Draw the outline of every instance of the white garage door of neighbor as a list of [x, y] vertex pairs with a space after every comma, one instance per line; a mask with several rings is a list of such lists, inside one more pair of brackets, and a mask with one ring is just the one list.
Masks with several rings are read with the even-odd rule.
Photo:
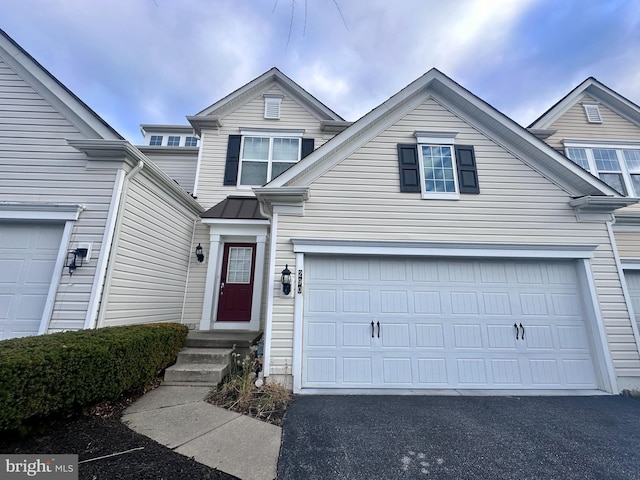
[[37, 334], [39, 329], [63, 233], [63, 224], [0, 224], [0, 339], [19, 337]]
[[595, 389], [597, 384], [587, 331], [583, 316], [575, 266], [573, 262], [441, 260], [369, 257], [357, 258], [333, 257], [306, 257], [302, 367], [302, 388], [487, 389]]
[[631, 300], [632, 306], [634, 313], [635, 319], [640, 327], [640, 270], [625, 270], [624, 275], [627, 286]]

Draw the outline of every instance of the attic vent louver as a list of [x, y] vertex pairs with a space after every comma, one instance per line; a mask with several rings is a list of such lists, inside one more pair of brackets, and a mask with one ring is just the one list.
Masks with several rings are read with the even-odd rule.
[[265, 102], [264, 119], [280, 119], [280, 109], [282, 98], [282, 96], [265, 94]]
[[591, 123], [602, 123], [602, 119], [599, 110], [599, 106], [596, 104], [583, 104], [588, 122]]

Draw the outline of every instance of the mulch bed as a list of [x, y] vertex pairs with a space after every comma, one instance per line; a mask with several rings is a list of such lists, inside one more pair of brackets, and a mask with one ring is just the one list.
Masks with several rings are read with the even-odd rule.
[[33, 429], [30, 435], [22, 439], [15, 435], [5, 435], [0, 442], [0, 452], [7, 454], [78, 454], [80, 463], [79, 468], [79, 480], [186, 480], [195, 479], [237, 480], [236, 477], [198, 463], [129, 429], [120, 420], [121, 413], [136, 397], [128, 397], [116, 402], [105, 402], [95, 406], [81, 414], [67, 418], [49, 419], [46, 425], [42, 424]]

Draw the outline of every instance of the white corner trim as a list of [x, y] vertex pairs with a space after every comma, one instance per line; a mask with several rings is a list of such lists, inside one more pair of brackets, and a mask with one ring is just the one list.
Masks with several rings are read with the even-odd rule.
[[0, 202], [0, 220], [29, 220], [52, 221], [74, 221], [78, 219], [81, 211], [84, 209], [84, 205], [72, 204], [59, 204], [31, 202]]
[[595, 365], [599, 377], [602, 383], [600, 387], [604, 390], [613, 394], [617, 394], [618, 390], [615, 373], [612, 361], [602, 315], [591, 265], [589, 259], [583, 259], [577, 263], [583, 267], [578, 269], [578, 281], [582, 290], [589, 295], [585, 300], [587, 311], [585, 311], [587, 326], [591, 328], [591, 337], [594, 343]]
[[[618, 272], [621, 284], [624, 299], [629, 314], [629, 318], [635, 341], [638, 354], [640, 355], [640, 333], [635, 317], [630, 293], [629, 293], [624, 272], [625, 265], [620, 258], [611, 223], [607, 221], [606, 225], [613, 252], [616, 268]], [[634, 268], [632, 267], [627, 269], [632, 269], [640, 268], [640, 264], [636, 264]]]
[[273, 321], [272, 321], [274, 302], [274, 293], [275, 281], [274, 279], [275, 273], [276, 251], [277, 243], [278, 213], [272, 214], [269, 249], [268, 276], [266, 295], [267, 302], [265, 316], [265, 326], [264, 335], [265, 339], [264, 348], [263, 371], [264, 376], [268, 378], [270, 369], [271, 348]]
[[294, 313], [293, 336], [293, 363], [292, 367], [293, 383], [293, 393], [299, 393], [302, 391], [302, 362], [303, 340], [303, 322], [304, 300], [304, 295], [298, 292], [299, 282], [297, 272], [302, 271], [304, 279], [304, 254], [300, 253], [296, 253], [296, 269], [297, 271], [295, 276], [296, 280], [293, 293], [294, 297]]
[[39, 335], [47, 333], [54, 307], [57, 293], [61, 278], [61, 272], [63, 272], [67, 251], [74, 223], [74, 220], [67, 220], [65, 224], [51, 280], [38, 332]]
[[310, 239], [292, 238], [293, 252], [325, 254], [414, 256], [463, 257], [518, 258], [562, 258], [566, 259], [591, 258], [598, 245], [580, 244], [537, 244], [483, 243], [451, 243], [429, 242], [375, 241], [343, 240]]
[[97, 317], [100, 300], [105, 281], [107, 267], [113, 241], [113, 236], [115, 231], [117, 216], [122, 196], [125, 174], [124, 169], [119, 169], [116, 175], [108, 214], [101, 244], [100, 253], [98, 259], [88, 307], [84, 325], [84, 329], [92, 329], [97, 327]]
[[193, 196], [197, 198], [198, 186], [200, 175], [202, 162], [203, 150], [203, 146], [205, 142], [205, 132], [203, 131], [200, 135], [199, 149], [198, 153], [196, 169], [194, 181]]

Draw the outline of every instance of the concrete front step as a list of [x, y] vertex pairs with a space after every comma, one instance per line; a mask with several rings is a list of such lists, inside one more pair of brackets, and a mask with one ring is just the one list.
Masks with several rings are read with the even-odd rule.
[[186, 347], [203, 348], [233, 348], [234, 344], [238, 348], [245, 349], [256, 343], [262, 335], [262, 332], [252, 332], [231, 330], [227, 331], [206, 331], [196, 330], [188, 333]]
[[184, 383], [204, 383], [219, 384], [227, 374], [229, 369], [229, 364], [210, 364], [210, 365], [198, 363], [178, 363], [166, 369], [164, 379], [165, 383], [179, 382]]
[[181, 350], [178, 355], [177, 362], [179, 364], [228, 364], [230, 360], [230, 356], [232, 352], [232, 348], [202, 348], [186, 347]]

